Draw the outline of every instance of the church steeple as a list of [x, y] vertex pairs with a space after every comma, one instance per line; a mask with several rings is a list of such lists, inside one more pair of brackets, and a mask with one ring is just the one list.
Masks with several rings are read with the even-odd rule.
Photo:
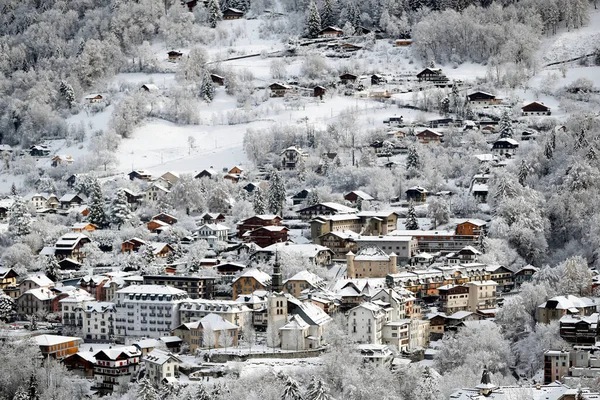
[[279, 293], [283, 291], [283, 283], [282, 279], [281, 266], [279, 262], [279, 259], [277, 249], [275, 252], [275, 262], [273, 267], [272, 284], [272, 291], [275, 293]]
[[489, 396], [497, 386], [491, 382], [491, 379], [490, 374], [487, 368], [487, 366], [484, 366], [484, 370], [483, 371], [481, 380], [479, 385], [476, 386], [476, 389], [478, 389], [480, 395], [487, 396]]

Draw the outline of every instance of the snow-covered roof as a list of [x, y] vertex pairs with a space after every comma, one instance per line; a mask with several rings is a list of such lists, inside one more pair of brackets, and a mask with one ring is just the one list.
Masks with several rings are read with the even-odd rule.
[[325, 282], [322, 278], [315, 274], [307, 270], [304, 270], [297, 273], [288, 279], [284, 281], [284, 284], [290, 281], [304, 281], [315, 287], [324, 286]]
[[472, 312], [466, 311], [458, 311], [453, 314], [448, 316], [449, 319], [461, 320], [473, 314]]
[[471, 192], [489, 192], [489, 188], [488, 184], [473, 184], [471, 188]]
[[143, 87], [141, 88], [145, 88], [149, 90], [147, 91], [154, 92], [158, 92], [159, 90], [159, 88], [154, 84], [145, 84], [141, 86]]
[[502, 138], [493, 143], [495, 144], [503, 142], [509, 143], [509, 144], [517, 146], [519, 145], [518, 141], [514, 140], [516, 139], [508, 138]]
[[359, 235], [355, 240], [357, 242], [409, 242], [414, 238], [411, 236], [387, 236], [389, 235], [381, 236], [363, 236]]
[[50, 290], [51, 289], [45, 288], [38, 288], [36, 289], [31, 289], [25, 292], [23, 295], [30, 294], [37, 298], [37, 299], [42, 301], [49, 300], [50, 300], [56, 297], [55, 293]]
[[278, 329], [281, 330], [303, 330], [309, 328], [310, 325], [305, 321], [298, 315], [292, 315], [288, 323]]
[[454, 236], [454, 232], [445, 230], [434, 230], [436, 231], [431, 230], [427, 231], [421, 230], [395, 230], [387, 234], [393, 236]]
[[326, 313], [319, 307], [311, 302], [304, 302], [294, 309], [293, 314], [299, 314], [302, 318], [302, 319], [310, 325], [322, 326], [328, 323], [332, 320], [330, 316]]
[[583, 308], [596, 306], [596, 302], [592, 299], [585, 297], [579, 297], [572, 295], [568, 295], [564, 296], [557, 296], [550, 299], [546, 302], [538, 306], [540, 308], [548, 308], [560, 310], [578, 309]]
[[68, 297], [62, 298], [64, 299], [59, 300], [59, 303], [81, 303], [89, 301], [93, 301], [96, 299], [92, 296], [86, 291], [82, 289], [78, 289], [70, 292]]
[[469, 388], [461, 389], [451, 394], [449, 398], [453, 400], [478, 400], [482, 399], [499, 400], [508, 400], [518, 398], [526, 398], [529, 400], [557, 400], [562, 399], [567, 392], [572, 392], [573, 396], [577, 396], [577, 389], [571, 389], [559, 382], [555, 382], [548, 385], [532, 386], [505, 386], [499, 387], [494, 390], [487, 396], [479, 395], [479, 388]]
[[74, 249], [77, 245], [82, 239], [90, 239], [85, 234], [81, 233], [77, 233], [73, 232], [74, 233], [68, 233], [60, 237], [55, 244], [55, 248], [66, 249]]
[[122, 354], [126, 354], [128, 358], [141, 356], [140, 350], [134, 346], [121, 346], [107, 349], [103, 349], [96, 353], [96, 357], [98, 357], [99, 353], [103, 353], [111, 360], [116, 360]]
[[332, 234], [330, 235], [336, 236], [342, 239], [355, 239], [361, 236], [357, 233], [353, 231], [345, 230], [343, 231], [334, 231], [323, 234], [321, 236]]
[[148, 362], [154, 364], [162, 365], [170, 361], [174, 361], [180, 364], [181, 360], [173, 354], [169, 352], [158, 349], [154, 349], [144, 357], [143, 361]]
[[[220, 314], [235, 313], [246, 311], [249, 309], [244, 304], [240, 304], [244, 296], [239, 296], [236, 301], [230, 300], [219, 300], [197, 299], [191, 299], [180, 304], [180, 310], [207, 311]], [[265, 301], [260, 299], [257, 296], [250, 296], [256, 299], [257, 303]]]
[[315, 221], [319, 222], [322, 221], [334, 221], [358, 220], [361, 218], [356, 214], [340, 214], [338, 215], [325, 215], [317, 216], [310, 222]]
[[85, 311], [88, 312], [104, 313], [105, 312], [116, 312], [116, 308], [115, 303], [109, 302], [92, 301], [85, 304]]
[[74, 341], [78, 342], [82, 342], [82, 339], [78, 337], [63, 336], [57, 335], [38, 335], [31, 338], [40, 346], [53, 346]]
[[249, 277], [253, 278], [264, 286], [268, 286], [271, 282], [271, 276], [264, 272], [256, 268], [252, 268], [247, 270], [236, 279], [236, 281], [243, 278]]
[[23, 282], [28, 281], [30, 281], [36, 284], [37, 286], [42, 287], [46, 287], [53, 286], [54, 282], [44, 274], [37, 274], [33, 275], [29, 275], [29, 276], [25, 278]]
[[348, 195], [354, 193], [355, 195], [363, 200], [368, 200], [366, 201], [372, 200], [375, 198], [365, 192], [360, 190], [355, 190], [349, 193], [348, 194]]
[[151, 248], [152, 247], [153, 254], [155, 254], [155, 255], [159, 253], [168, 245], [167, 243], [159, 242], [152, 242], [148, 244]]
[[350, 214], [358, 212], [358, 210], [354, 208], [343, 205], [338, 203], [332, 202], [324, 202], [318, 204], [332, 209], [333, 209], [339, 213], [348, 213]]
[[218, 331], [234, 329], [238, 329], [238, 326], [224, 319], [220, 316], [216, 314], [211, 313], [202, 318], [200, 322], [205, 330]]
[[86, 201], [87, 199], [83, 194], [71, 193], [66, 193], [68, 194], [64, 194], [59, 200], [61, 202], [71, 202], [76, 198], [74, 197], [79, 197], [82, 201]]
[[97, 226], [91, 223], [87, 222], [81, 222], [79, 223], [75, 223], [72, 225], [72, 229], [83, 229], [90, 225], [95, 228], [97, 228]]
[[153, 348], [159, 345], [159, 341], [156, 339], [142, 339], [135, 343], [135, 345], [141, 349], [144, 349]]
[[213, 231], [228, 231], [229, 229], [229, 227], [225, 226], [226, 225], [215, 223], [217, 224], [205, 224], [199, 227], [198, 230], [199, 231], [203, 229], [204, 228], [209, 229]]
[[384, 252], [381, 248], [374, 246], [369, 246], [360, 249], [354, 259], [356, 261], [389, 261], [393, 253], [389, 255]]
[[117, 294], [146, 294], [169, 295], [188, 295], [185, 291], [169, 286], [165, 285], [132, 285], [116, 291]]
[[283, 243], [279, 242], [258, 250], [257, 252], [268, 252], [273, 254], [276, 252], [280, 253], [295, 254], [299, 254], [304, 257], [312, 258], [317, 256], [321, 251], [332, 252], [329, 248], [324, 246], [313, 244], [296, 244], [288, 242]]

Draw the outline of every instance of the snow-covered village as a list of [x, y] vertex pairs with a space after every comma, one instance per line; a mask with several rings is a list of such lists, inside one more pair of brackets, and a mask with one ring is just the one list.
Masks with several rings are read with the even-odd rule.
[[444, 400], [600, 400], [600, 11], [595, 0], [366, 0], [75, 0], [0, 0], [0, 400]]

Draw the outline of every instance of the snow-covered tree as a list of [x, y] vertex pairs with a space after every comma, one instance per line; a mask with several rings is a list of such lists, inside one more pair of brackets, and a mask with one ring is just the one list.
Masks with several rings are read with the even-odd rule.
[[281, 400], [303, 400], [304, 398], [301, 391], [300, 387], [297, 381], [292, 378], [288, 376], [285, 384], [284, 391], [282, 395]]
[[159, 395], [157, 391], [151, 383], [146, 377], [140, 380], [136, 399], [141, 400], [159, 400]]
[[329, 389], [325, 383], [322, 379], [317, 379], [315, 383], [313, 388], [306, 393], [306, 400], [331, 400], [332, 398], [329, 393]]
[[132, 217], [130, 208], [125, 191], [123, 189], [119, 189], [113, 199], [111, 203], [110, 214], [110, 219], [113, 224], [117, 226], [120, 230], [124, 223], [128, 221]]
[[29, 400], [29, 396], [28, 392], [26, 388], [22, 386], [20, 386], [15, 393], [13, 397], [13, 400]]
[[62, 96], [69, 108], [73, 107], [75, 104], [75, 95], [72, 86], [65, 81], [61, 81], [60, 84], [60, 92]]
[[12, 315], [15, 310], [16, 305], [15, 300], [8, 296], [3, 294], [0, 294], [0, 321], [5, 321], [9, 318], [8, 317]]
[[410, 201], [408, 209], [407, 214], [405, 225], [406, 230], [418, 230], [419, 226], [413, 201]]
[[266, 214], [266, 201], [264, 195], [262, 191], [258, 186], [254, 191], [253, 194], [253, 208], [255, 213], [259, 215]]
[[40, 394], [37, 379], [35, 373], [32, 373], [30, 377], [28, 388], [27, 390], [28, 394], [28, 399], [31, 400], [39, 400], [40, 398]]
[[329, 26], [334, 26], [335, 24], [335, 18], [333, 8], [334, 10], [333, 4], [333, 0], [325, 0], [323, 5], [323, 9], [321, 15], [321, 24], [323, 28], [325, 28]]
[[8, 229], [10, 233], [16, 236], [23, 236], [29, 234], [31, 231], [31, 216], [24, 201], [21, 197], [16, 197], [14, 202], [12, 206], [11, 206], [8, 223]]
[[416, 148], [412, 145], [409, 149], [407, 157], [407, 163], [406, 165], [407, 169], [419, 170], [421, 165], [420, 158]]
[[428, 202], [428, 217], [432, 219], [436, 228], [439, 225], [447, 223], [450, 219], [451, 215], [451, 211], [449, 203], [445, 199], [441, 197], [435, 197]]
[[[418, 382], [412, 394], [415, 399], [442, 400], [444, 400], [444, 397], [441, 392], [439, 386], [438, 380], [432, 371], [429, 367], [425, 367], [423, 373]], [[435, 375], [439, 377], [439, 373]]]
[[499, 122], [499, 126], [500, 138], [512, 138], [514, 135], [514, 129], [512, 125], [512, 121], [509, 113], [506, 109], [503, 113], [501, 118]]
[[208, 7], [208, 18], [209, 26], [212, 28], [216, 28], [219, 20], [221, 20], [222, 16], [220, 5], [218, 0], [209, 0]]
[[593, 274], [589, 268], [585, 259], [579, 256], [569, 258], [559, 265], [557, 268], [562, 272], [560, 281], [558, 283], [558, 288], [561, 294], [571, 294], [579, 296], [585, 296], [590, 294], [591, 290]]
[[205, 68], [200, 89], [200, 95], [202, 99], [209, 103], [211, 103], [214, 98], [215, 94], [215, 88], [209, 73]]
[[316, 38], [321, 30], [322, 29], [321, 24], [321, 18], [317, 7], [314, 1], [315, 0], [311, 0], [308, 8], [307, 23], [307, 33], [308, 37], [312, 38]]
[[519, 166], [518, 177], [519, 182], [523, 187], [531, 170], [531, 167], [528, 162], [524, 159], [525, 160], [522, 160]]
[[216, 341], [215, 332], [211, 329], [204, 329], [202, 333], [202, 347], [210, 349], [215, 348], [217, 344]]
[[321, 202], [319, 194], [317, 190], [315, 189], [314, 189], [310, 191], [307, 197], [306, 204], [308, 206], [310, 206], [318, 204]]
[[90, 196], [90, 200], [89, 213], [88, 217], [90, 222], [101, 228], [105, 227], [108, 221], [105, 210], [105, 203], [100, 184], [97, 179], [93, 184]]
[[58, 279], [57, 275], [60, 268], [60, 267], [56, 258], [54, 255], [53, 255], [46, 256], [44, 271], [47, 277], [51, 279], [52, 281], [56, 282]]
[[268, 208], [270, 212], [278, 215], [282, 216], [284, 208], [286, 197], [286, 192], [283, 180], [280, 175], [275, 169], [270, 176], [269, 182], [268, 197], [267, 201], [268, 203]]

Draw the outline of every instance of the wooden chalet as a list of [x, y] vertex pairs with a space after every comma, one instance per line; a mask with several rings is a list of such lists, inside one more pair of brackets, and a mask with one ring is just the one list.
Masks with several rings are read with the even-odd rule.
[[157, 220], [161, 221], [170, 225], [172, 225], [178, 222], [177, 218], [173, 216], [163, 212], [156, 215], [152, 217], [152, 220]]
[[395, 42], [395, 46], [398, 47], [404, 47], [412, 45], [413, 42], [412, 39], [397, 39]]
[[145, 84], [140, 87], [140, 91], [148, 92], [153, 93], [157, 93], [159, 92], [159, 88], [156, 85], [152, 84]]
[[99, 94], [91, 94], [87, 96], [86, 95], [85, 100], [89, 103], [97, 103], [103, 100], [103, 96]]
[[313, 97], [319, 97], [322, 99], [326, 92], [326, 88], [318, 85], [313, 88]]
[[214, 74], [210, 74], [211, 79], [213, 83], [219, 86], [224, 86], [225, 82], [225, 78], [221, 76]]
[[218, 172], [211, 166], [210, 168], [202, 170], [202, 171], [198, 173], [195, 177], [197, 179], [205, 178], [214, 179], [219, 176]]
[[355, 83], [358, 78], [358, 76], [348, 73], [347, 73], [340, 75], [340, 77], [339, 78], [342, 84], [348, 84]]
[[33, 157], [40, 157], [49, 156], [50, 154], [50, 149], [45, 145], [32, 145], [29, 149], [29, 154]]
[[247, 232], [263, 226], [281, 226], [282, 218], [276, 215], [256, 215], [246, 219], [240, 223], [239, 223], [237, 228], [238, 232], [238, 237], [242, 238], [241, 237]]
[[271, 97], [284, 97], [286, 93], [290, 90], [291, 90], [291, 87], [287, 85], [279, 83], [274, 83], [270, 85], [269, 84], [270, 96]]
[[128, 174], [130, 180], [133, 181], [136, 179], [147, 181], [151, 179], [152, 178], [151, 174], [145, 171], [141, 170], [134, 170]]
[[182, 52], [172, 50], [167, 53], [169, 62], [176, 62], [182, 58], [183, 54]]
[[426, 201], [427, 194], [430, 193], [424, 188], [419, 186], [415, 186], [406, 190], [406, 197], [407, 201], [411, 201], [411, 200], [417, 203], [422, 203]]
[[446, 76], [441, 69], [431, 68], [426, 68], [416, 75], [419, 82], [431, 82], [437, 85], [440, 84], [446, 85], [449, 80]]
[[343, 36], [343, 30], [337, 27], [333, 26], [328, 26], [320, 31], [318, 34], [319, 39], [320, 38], [334, 38]]
[[551, 115], [551, 111], [549, 107], [545, 106], [542, 102], [533, 102], [526, 105], [521, 108], [523, 116], [530, 116]]
[[420, 143], [424, 144], [433, 143], [439, 143], [442, 141], [443, 135], [442, 133], [439, 133], [432, 130], [426, 129], [416, 134], [417, 139]]
[[500, 103], [500, 99], [497, 99], [495, 95], [486, 92], [478, 91], [467, 95], [468, 103], [475, 105], [494, 105]]
[[244, 16], [244, 12], [238, 9], [232, 8], [227, 8], [222, 12], [222, 16], [223, 20], [233, 20], [242, 19]]
[[209, 224], [224, 223], [225, 221], [225, 217], [223, 214], [219, 213], [204, 213], [200, 218], [202, 224]]
[[276, 243], [283, 242], [287, 242], [288, 238], [288, 228], [281, 226], [263, 226], [247, 232], [242, 235], [243, 240], [247, 243], [253, 243], [262, 248], [264, 248]]
[[124, 253], [136, 252], [138, 251], [140, 247], [144, 246], [148, 243], [147, 242], [141, 239], [137, 238], [133, 238], [123, 242], [121, 245], [121, 252]]

